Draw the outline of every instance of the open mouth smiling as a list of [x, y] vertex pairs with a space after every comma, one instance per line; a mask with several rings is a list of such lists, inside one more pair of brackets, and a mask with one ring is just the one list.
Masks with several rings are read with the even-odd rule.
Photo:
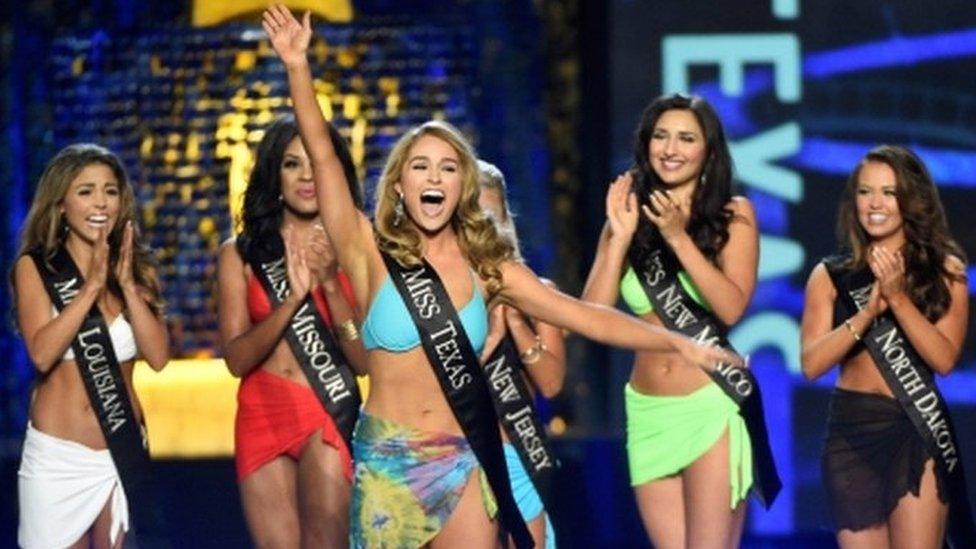
[[435, 216], [442, 212], [445, 199], [445, 195], [443, 191], [435, 189], [429, 189], [422, 192], [420, 198], [421, 208], [424, 213], [429, 216]]

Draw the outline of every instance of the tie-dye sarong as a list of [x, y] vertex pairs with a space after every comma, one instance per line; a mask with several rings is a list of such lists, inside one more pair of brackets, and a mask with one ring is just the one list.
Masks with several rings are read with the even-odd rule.
[[[361, 412], [353, 437], [353, 452], [355, 467], [350, 516], [350, 545], [355, 548], [415, 548], [428, 543], [442, 528], [459, 502], [467, 482], [478, 463], [467, 441], [463, 436], [426, 432]], [[483, 501], [490, 517], [495, 517], [497, 506], [482, 472], [480, 480]]]

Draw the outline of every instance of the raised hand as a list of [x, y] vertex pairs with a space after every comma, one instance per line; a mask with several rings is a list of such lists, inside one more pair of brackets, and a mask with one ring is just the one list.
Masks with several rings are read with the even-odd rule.
[[85, 284], [90, 286], [93, 290], [99, 292], [105, 288], [108, 274], [109, 255], [108, 230], [104, 227], [100, 227], [95, 241], [92, 255], [88, 270], [85, 276]]
[[321, 225], [315, 224], [309, 236], [308, 249], [309, 252], [306, 257], [308, 265], [316, 281], [323, 284], [335, 280], [338, 268], [338, 264], [335, 252], [327, 235], [324, 229]]
[[897, 296], [905, 291], [905, 270], [904, 259], [900, 251], [892, 253], [883, 246], [872, 246], [868, 263], [877, 281], [881, 296], [887, 301]]
[[637, 196], [632, 192], [633, 178], [631, 172], [625, 172], [617, 177], [608, 190], [606, 197], [606, 214], [611, 233], [611, 238], [620, 239], [628, 244], [637, 227], [638, 219]]
[[690, 197], [679, 202], [675, 201], [668, 191], [655, 190], [651, 192], [649, 198], [652, 208], [647, 205], [641, 206], [644, 214], [659, 230], [663, 238], [667, 241], [684, 234], [690, 217]]
[[286, 268], [290, 291], [288, 299], [300, 301], [306, 297], [311, 288], [312, 282], [312, 273], [307, 263], [306, 253], [294, 231], [290, 227], [285, 229], [284, 234], [286, 261]]
[[134, 229], [131, 220], [126, 223], [123, 233], [119, 256], [115, 269], [115, 275], [118, 282], [123, 291], [134, 289], [135, 285], [132, 260], [133, 250]]
[[284, 4], [275, 4], [265, 10], [262, 16], [262, 25], [270, 38], [272, 46], [285, 65], [300, 63], [306, 61], [306, 53], [312, 36], [310, 11], [306, 11], [300, 23]]

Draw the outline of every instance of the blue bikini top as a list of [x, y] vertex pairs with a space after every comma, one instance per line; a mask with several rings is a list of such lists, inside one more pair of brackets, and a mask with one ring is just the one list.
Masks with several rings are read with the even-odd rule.
[[[366, 350], [381, 348], [393, 352], [405, 352], [421, 344], [420, 335], [401, 297], [388, 274], [368, 310], [361, 329], [362, 340]], [[458, 315], [471, 344], [479, 356], [483, 348], [488, 331], [486, 306], [475, 281], [472, 298], [458, 311]]]

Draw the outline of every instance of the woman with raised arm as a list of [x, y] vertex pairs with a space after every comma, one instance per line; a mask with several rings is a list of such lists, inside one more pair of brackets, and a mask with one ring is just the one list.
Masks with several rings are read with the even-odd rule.
[[[643, 112], [636, 134], [633, 169], [618, 177], [608, 190], [606, 205], [607, 220], [599, 240], [596, 257], [582, 296], [586, 300], [613, 306], [621, 296], [632, 312], [648, 325], [685, 328], [698, 335], [724, 333], [744, 315], [754, 290], [758, 265], [758, 232], [753, 207], [745, 197], [732, 195], [732, 161], [719, 117], [703, 98], [678, 95], [657, 97]], [[737, 547], [744, 525], [747, 495], [753, 486], [753, 429], [765, 437], [761, 408], [750, 421], [756, 425], [749, 429], [744, 418], [747, 404], [736, 399], [741, 380], [725, 379], [689, 365], [686, 358], [667, 348], [638, 352], [625, 392], [628, 464], [638, 507], [647, 535], [656, 547]], [[775, 479], [767, 497], [774, 497], [779, 479]], [[770, 455], [763, 458], [774, 477]]]
[[[563, 331], [556, 326], [527, 317], [512, 306], [499, 303], [491, 310], [484, 354], [489, 377], [506, 382], [491, 385], [495, 406], [503, 427], [504, 451], [513, 495], [532, 535], [536, 547], [555, 548], [555, 534], [544, 504], [557, 461], [548, 444], [544, 427], [535, 411], [532, 402], [536, 390], [546, 398], [553, 398], [562, 388], [566, 370], [566, 358]], [[510, 240], [516, 260], [522, 261], [515, 224], [508, 204], [504, 174], [493, 164], [478, 159], [481, 207], [493, 218], [501, 236]], [[519, 429], [519, 422], [531, 416], [535, 424], [530, 436], [519, 436], [527, 429]], [[513, 366], [519, 375], [507, 377], [498, 374], [508, 372], [507, 366]], [[530, 413], [518, 414], [528, 406]], [[551, 282], [544, 280], [551, 287], [555, 287]], [[515, 413], [504, 413], [511, 408]], [[512, 398], [515, 393], [522, 398]]]
[[428, 122], [407, 132], [392, 149], [378, 185], [375, 222], [355, 208], [325, 122], [317, 104], [306, 53], [311, 36], [310, 14], [300, 24], [283, 5], [265, 11], [263, 25], [285, 66], [302, 139], [311, 158], [321, 215], [337, 252], [339, 264], [349, 276], [358, 301], [369, 304], [362, 326], [371, 390], [358, 423], [353, 444], [356, 461], [349, 535], [353, 546], [493, 547], [497, 539], [495, 512], [521, 548], [532, 542], [511, 496], [497, 424], [478, 357], [487, 331], [486, 296], [502, 299], [528, 315], [609, 344], [648, 349], [678, 348], [696, 365], [737, 360], [730, 354], [633, 320], [606, 307], [583, 303], [544, 286], [529, 269], [514, 260], [512, 245], [501, 237], [479, 206], [476, 158], [469, 144], [454, 127], [442, 122]]
[[923, 162], [907, 148], [883, 145], [869, 151], [850, 175], [840, 200], [837, 229], [843, 253], [826, 259], [814, 269], [808, 281], [802, 323], [802, 368], [807, 379], [816, 379], [839, 363], [841, 369], [831, 399], [821, 470], [841, 548], [908, 547], [941, 548], [949, 515], [949, 541], [955, 547], [970, 546], [975, 539], [955, 438], [945, 405], [934, 382], [932, 374], [949, 375], [960, 355], [967, 326], [969, 301], [963, 252], [952, 239], [936, 188]]
[[[349, 442], [360, 402], [351, 370], [364, 371], [365, 353], [356, 328], [355, 302], [347, 277], [338, 269], [334, 251], [321, 224], [310, 162], [292, 116], [276, 120], [265, 130], [245, 193], [240, 220], [240, 235], [222, 245], [219, 258], [219, 324], [228, 368], [235, 377], [241, 377], [235, 431], [235, 459], [243, 509], [252, 538], [258, 547], [336, 547], [346, 544], [352, 465]], [[341, 137], [333, 130], [331, 135], [353, 204], [361, 208], [361, 195], [352, 159]], [[330, 400], [332, 383], [350, 382], [347, 398]]]
[[120, 160], [108, 150], [95, 144], [75, 144], [62, 149], [48, 164], [40, 180], [22, 232], [18, 258], [11, 277], [17, 324], [37, 373], [18, 478], [19, 516], [18, 544], [23, 547], [120, 547], [132, 520], [137, 528], [150, 528], [141, 518], [159, 502], [135, 499], [149, 494], [144, 481], [149, 473], [139, 402], [131, 384], [134, 361], [140, 354], [154, 370], [162, 370], [169, 358], [168, 334], [163, 318], [159, 286], [149, 250], [140, 243], [133, 190]]

